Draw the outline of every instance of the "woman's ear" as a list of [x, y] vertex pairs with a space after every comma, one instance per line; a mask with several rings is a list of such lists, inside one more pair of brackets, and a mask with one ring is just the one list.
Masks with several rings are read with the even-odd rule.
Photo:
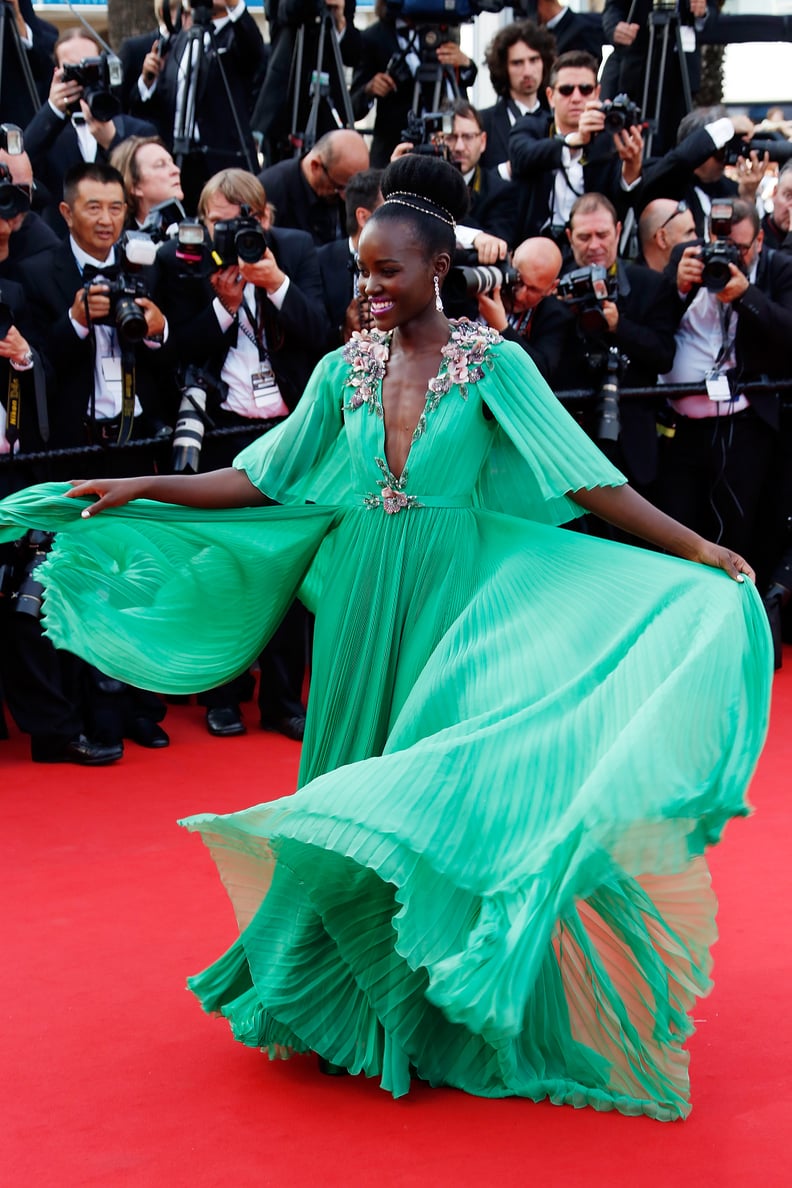
[[451, 267], [451, 255], [447, 252], [442, 252], [436, 254], [433, 258], [432, 265], [434, 273], [442, 280], [448, 273]]

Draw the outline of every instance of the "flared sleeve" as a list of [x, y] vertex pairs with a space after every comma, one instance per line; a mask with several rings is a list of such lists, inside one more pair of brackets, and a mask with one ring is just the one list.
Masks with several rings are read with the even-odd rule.
[[498, 427], [488, 460], [480, 476], [475, 494], [476, 502], [483, 507], [552, 525], [563, 524], [585, 513], [569, 496], [574, 490], [623, 485], [628, 480], [608, 460], [559, 402], [529, 356], [518, 345], [503, 340], [490, 349], [488, 358], [492, 365], [478, 391], [497, 422]]
[[281, 504], [322, 503], [340, 503], [351, 497], [351, 462], [342, 413], [344, 383], [347, 373], [347, 367], [340, 349], [324, 357], [317, 366], [294, 412], [277, 428], [254, 442], [237, 456], [233, 465], [244, 472], [253, 484], [271, 499]]
[[181, 694], [212, 688], [246, 669], [256, 658], [284, 616], [336, 515], [334, 508], [280, 506], [206, 511], [141, 500], [86, 520], [79, 515], [86, 502], [66, 497], [67, 484], [47, 484], [23, 490], [0, 502], [0, 540], [13, 539], [32, 527], [56, 533], [52, 551], [35, 573], [44, 586], [43, 625], [55, 646], [74, 652], [115, 678], [164, 693]]

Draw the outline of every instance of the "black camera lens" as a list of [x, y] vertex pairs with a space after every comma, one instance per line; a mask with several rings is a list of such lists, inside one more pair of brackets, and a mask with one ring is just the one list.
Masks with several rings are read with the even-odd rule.
[[129, 343], [139, 343], [147, 336], [147, 323], [143, 309], [138, 305], [133, 297], [123, 293], [117, 300], [115, 310], [115, 325], [120, 337]]
[[85, 90], [83, 96], [94, 119], [100, 122], [108, 122], [121, 113], [122, 106], [120, 100], [108, 90], [100, 89], [96, 90]]
[[235, 237], [236, 254], [239, 260], [248, 263], [255, 263], [262, 259], [267, 249], [266, 235], [261, 227], [253, 227], [239, 230]]

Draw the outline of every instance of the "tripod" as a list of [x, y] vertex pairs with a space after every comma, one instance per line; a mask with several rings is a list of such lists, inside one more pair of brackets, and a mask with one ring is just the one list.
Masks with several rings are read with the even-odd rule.
[[[311, 103], [304, 131], [300, 131], [300, 104], [303, 86], [303, 66], [305, 54], [306, 23], [301, 24], [297, 31], [289, 81], [289, 92], [292, 96], [292, 116], [289, 139], [296, 157], [313, 148], [320, 134], [319, 125], [320, 110], [324, 104], [337, 128], [353, 128], [355, 122], [345, 78], [339, 43], [335, 35], [332, 12], [322, 2], [317, 20], [319, 30], [315, 66], [312, 72], [308, 92]], [[333, 89], [342, 97], [343, 119], [333, 97]], [[325, 70], [325, 48], [329, 41], [331, 49], [329, 69]]]
[[15, 14], [7, 0], [0, 0], [0, 99], [2, 95], [2, 66], [4, 58], [6, 31], [10, 25], [11, 40], [20, 68], [31, 107], [30, 118], [34, 116], [41, 105], [26, 51], [22, 43], [16, 23]]
[[239, 155], [244, 159], [245, 167], [251, 173], [257, 172], [234, 101], [221, 55], [218, 50], [215, 31], [211, 21], [211, 7], [195, 6], [193, 10], [194, 23], [186, 33], [184, 50], [179, 67], [180, 76], [183, 76], [183, 87], [179, 87], [182, 102], [177, 102], [173, 141], [173, 157], [181, 169], [186, 157], [198, 152], [207, 153], [212, 146], [198, 146], [195, 140], [196, 110], [200, 91], [201, 75], [205, 72], [207, 55], [204, 37], [209, 37], [209, 52], [217, 66], [226, 95], [240, 149]]
[[[666, 67], [669, 49], [669, 42], [673, 33], [680, 79], [686, 112], [690, 112], [693, 106], [689, 74], [684, 51], [677, 4], [665, 8], [656, 4], [649, 13], [649, 39], [642, 107], [643, 117], [649, 123], [645, 142], [645, 157], [651, 156], [652, 144], [659, 126], [664, 94]], [[656, 80], [653, 111], [649, 112], [649, 96], [651, 92], [653, 79]]]
[[411, 51], [419, 57], [420, 63], [414, 77], [413, 99], [411, 109], [416, 115], [440, 111], [444, 98], [450, 94], [453, 102], [462, 97], [454, 67], [442, 63], [436, 59], [436, 50], [445, 41], [454, 40], [459, 42], [459, 30], [454, 28], [443, 29], [433, 26], [416, 25], [407, 32], [407, 47], [398, 55], [402, 62]]

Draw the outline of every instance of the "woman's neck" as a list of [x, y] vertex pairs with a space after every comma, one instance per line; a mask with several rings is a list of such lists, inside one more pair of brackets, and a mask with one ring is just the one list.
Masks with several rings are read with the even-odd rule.
[[451, 330], [450, 323], [444, 314], [433, 309], [427, 315], [410, 320], [394, 329], [391, 349], [395, 348], [406, 355], [415, 354], [423, 354], [435, 350], [439, 351], [448, 341]]

